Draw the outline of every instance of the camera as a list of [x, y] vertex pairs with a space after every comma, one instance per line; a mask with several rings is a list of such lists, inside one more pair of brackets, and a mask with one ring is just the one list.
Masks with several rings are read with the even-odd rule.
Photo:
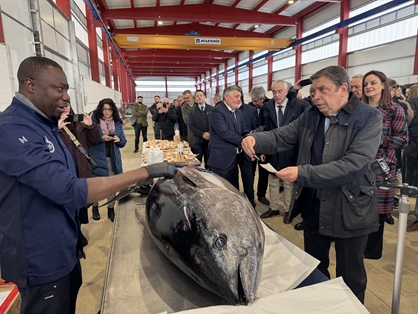
[[163, 103], [163, 108], [166, 108], [167, 104]]
[[65, 118], [64, 122], [79, 122], [83, 121], [84, 117], [84, 115], [82, 114], [72, 114], [68, 115], [66, 119]]
[[302, 80], [298, 83], [303, 87], [304, 86], [310, 85], [312, 82], [310, 78]]

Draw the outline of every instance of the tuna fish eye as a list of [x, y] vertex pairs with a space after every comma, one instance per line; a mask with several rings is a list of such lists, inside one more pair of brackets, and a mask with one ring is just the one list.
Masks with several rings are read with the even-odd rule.
[[215, 246], [220, 249], [224, 247], [227, 243], [227, 237], [224, 235], [222, 235], [216, 239], [215, 242]]

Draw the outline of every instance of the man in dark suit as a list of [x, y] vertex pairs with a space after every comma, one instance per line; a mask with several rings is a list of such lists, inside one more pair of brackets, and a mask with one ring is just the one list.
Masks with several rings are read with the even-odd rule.
[[[273, 99], [272, 99], [260, 109], [260, 125], [263, 126], [265, 131], [269, 131], [284, 126], [297, 119], [303, 113], [307, 106], [307, 104], [303, 102], [296, 97], [291, 99], [287, 97], [291, 85], [287, 82], [282, 80], [278, 80], [272, 84]], [[280, 191], [280, 183], [282, 182], [284, 190], [283, 192], [284, 198], [284, 223], [288, 224], [291, 222], [288, 215], [293, 189], [293, 182], [286, 181], [282, 180], [274, 174], [269, 174], [270, 202], [270, 206], [269, 210], [262, 214], [260, 218], [268, 218], [276, 215], [280, 215], [279, 207]], [[266, 161], [270, 163], [277, 171], [287, 167], [296, 165], [298, 149], [294, 148], [293, 149], [278, 153], [266, 156]]]
[[193, 133], [194, 153], [197, 154], [197, 158], [201, 163], [204, 156], [205, 168], [208, 168], [207, 164], [208, 160], [208, 145], [210, 137], [209, 128], [209, 120], [211, 112], [213, 107], [207, 104], [206, 103], [206, 96], [203, 90], [197, 90], [195, 94], [197, 106], [193, 107], [190, 111], [189, 116], [189, 122], [188, 129]]
[[[248, 155], [244, 154], [238, 154], [238, 163], [244, 188], [244, 192], [255, 209], [256, 205], [254, 198], [254, 182], [253, 169], [252, 162]], [[242, 103], [238, 110], [242, 112], [243, 120], [243, 135], [247, 134], [254, 130], [258, 127], [258, 114], [256, 108], [244, 103], [243, 95], [241, 98]]]
[[[256, 160], [252, 161], [253, 175], [254, 179], [256, 170], [258, 163], [258, 174], [257, 193], [258, 201], [259, 201], [267, 205], [271, 204], [266, 197], [266, 193], [268, 184], [268, 174], [269, 174], [267, 170], [260, 166], [263, 162]], [[254, 107], [257, 111], [258, 126], [260, 121], [259, 115], [261, 108], [270, 100], [266, 96], [266, 92], [263, 86], [254, 86], [251, 90], [250, 95], [252, 101], [248, 104]]]
[[212, 111], [210, 119], [210, 130], [209, 153], [208, 164], [211, 170], [215, 173], [226, 179], [238, 189], [238, 176], [237, 172], [238, 154], [242, 153], [240, 146], [243, 130], [243, 122], [241, 110], [237, 110], [241, 104], [241, 92], [239, 87], [233, 85], [227, 87], [223, 92], [223, 103], [219, 103]]

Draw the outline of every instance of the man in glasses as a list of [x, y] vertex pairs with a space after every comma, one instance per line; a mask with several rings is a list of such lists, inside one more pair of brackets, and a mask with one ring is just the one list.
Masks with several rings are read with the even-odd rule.
[[174, 126], [177, 121], [177, 114], [174, 107], [170, 105], [170, 101], [168, 98], [164, 98], [162, 103], [158, 103], [156, 107], [157, 108], [156, 112], [152, 116], [153, 121], [157, 122], [160, 128], [160, 134], [156, 134], [155, 137], [158, 138], [172, 141], [174, 136]]

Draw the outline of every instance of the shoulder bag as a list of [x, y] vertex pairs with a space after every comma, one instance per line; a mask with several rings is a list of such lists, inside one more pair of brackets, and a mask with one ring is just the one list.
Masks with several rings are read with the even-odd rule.
[[87, 158], [90, 169], [93, 170], [97, 169], [99, 166], [98, 162], [97, 161], [93, 156], [89, 156], [84, 148], [80, 143], [75, 137], [69, 129], [65, 126], [63, 128], [70, 138], [76, 147], [78, 149], [79, 149], [82, 154]]

